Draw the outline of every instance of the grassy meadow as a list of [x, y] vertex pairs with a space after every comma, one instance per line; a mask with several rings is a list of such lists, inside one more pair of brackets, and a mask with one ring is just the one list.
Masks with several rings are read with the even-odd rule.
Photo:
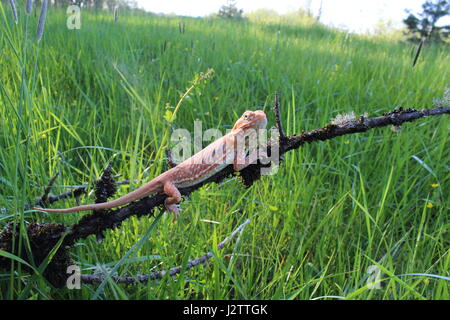
[[[245, 110], [259, 108], [267, 112], [270, 126], [275, 125], [271, 108], [276, 90], [280, 93], [283, 121], [288, 135], [321, 127], [341, 113], [380, 115], [397, 107], [432, 108], [434, 100], [442, 97], [450, 82], [449, 47], [426, 46], [413, 69], [414, 45], [350, 34], [315, 24], [247, 22], [156, 16], [122, 13], [115, 24], [112, 13], [82, 11], [81, 30], [68, 30], [65, 11], [49, 9], [42, 41], [36, 42], [37, 13], [27, 16], [20, 6], [17, 25], [7, 4], [0, 3], [0, 209], [0, 226], [36, 221], [74, 224], [86, 213], [48, 214], [22, 209], [40, 195], [55, 172], [60, 172], [52, 192], [58, 194], [80, 184], [92, 183], [111, 160], [116, 174], [135, 183], [119, 187], [118, 195], [124, 195], [167, 169], [165, 151], [176, 144], [169, 139], [173, 129], [184, 128], [192, 132], [195, 120], [201, 120], [203, 129], [218, 128], [225, 132]], [[101, 245], [91, 236], [70, 249], [74, 261], [87, 273], [99, 272], [103, 265], [120, 275], [133, 275], [180, 265], [211, 250], [247, 218], [252, 220], [245, 230], [207, 263], [172, 278], [168, 277], [142, 285], [83, 285], [80, 290], [55, 289], [41, 277], [29, 274], [16, 262], [13, 270], [0, 270], [0, 299], [449, 299], [450, 241], [448, 115], [409, 122], [398, 132], [383, 128], [308, 145], [287, 154], [276, 175], [264, 177], [247, 190], [235, 179], [206, 186], [181, 203], [181, 217], [173, 224], [171, 216], [131, 218], [116, 230], [107, 232]], [[214, 76], [197, 83], [170, 120], [182, 95], [208, 68], [214, 69]], [[74, 206], [77, 202], [72, 199], [53, 204], [54, 208]], [[82, 204], [94, 201], [92, 192], [80, 199]], [[383, 281], [376, 289], [368, 283], [376, 278]], [[141, 239], [140, 250], [128, 252]]]

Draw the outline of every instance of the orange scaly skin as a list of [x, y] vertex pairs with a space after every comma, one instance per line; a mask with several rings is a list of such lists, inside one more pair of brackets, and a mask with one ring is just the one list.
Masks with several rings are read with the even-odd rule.
[[153, 194], [164, 193], [168, 196], [165, 201], [165, 207], [168, 212], [174, 213], [175, 218], [180, 214], [177, 205], [181, 200], [181, 195], [178, 189], [195, 185], [207, 179], [227, 166], [228, 164], [233, 163], [234, 170], [239, 171], [246, 167], [256, 159], [257, 155], [255, 150], [246, 156], [244, 149], [236, 147], [238, 140], [244, 136], [249, 129], [264, 129], [267, 123], [267, 119], [264, 111], [257, 111], [246, 111], [235, 124], [230, 133], [218, 139], [191, 157], [155, 178], [146, 184], [131, 192], [115, 200], [108, 202], [96, 204], [83, 205], [65, 209], [49, 209], [33, 208], [44, 212], [67, 213], [90, 210], [108, 209], [124, 205], [131, 202]]

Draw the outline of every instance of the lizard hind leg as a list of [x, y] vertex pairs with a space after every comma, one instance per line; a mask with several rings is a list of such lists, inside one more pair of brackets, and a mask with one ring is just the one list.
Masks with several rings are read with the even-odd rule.
[[179, 212], [180, 210], [177, 205], [181, 200], [181, 195], [179, 191], [176, 186], [172, 183], [170, 182], [166, 182], [163, 189], [165, 194], [169, 197], [165, 199], [164, 204], [167, 211], [173, 213], [174, 215], [174, 220], [175, 222], [178, 216], [179, 216]]

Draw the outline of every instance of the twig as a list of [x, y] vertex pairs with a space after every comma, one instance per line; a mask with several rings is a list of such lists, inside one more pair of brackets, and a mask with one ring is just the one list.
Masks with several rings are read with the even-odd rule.
[[[183, 269], [182, 265], [169, 269], [169, 271], [165, 270], [157, 271], [144, 275], [137, 275], [133, 277], [129, 276], [127, 277], [112, 277], [113, 281], [120, 283], [131, 284], [140, 283], [144, 283], [150, 280], [158, 280], [163, 278], [168, 272], [170, 276], [178, 275]], [[203, 255], [192, 260], [189, 260], [184, 269], [188, 270], [194, 267], [207, 262], [214, 255], [213, 251], [209, 251], [209, 252]], [[217, 246], [217, 250], [223, 249], [227, 243], [237, 235], [237, 233], [241, 232], [246, 225], [250, 223], [250, 219], [248, 219], [237, 228], [227, 237], [221, 242]], [[100, 283], [105, 280], [105, 276], [97, 275], [93, 275], [81, 274], [81, 281], [87, 284]]]
[[44, 192], [42, 196], [37, 200], [36, 205], [40, 206], [44, 206], [47, 204], [47, 200], [50, 192], [53, 186], [56, 179], [59, 175], [59, 172], [56, 172], [50, 180], [47, 186], [44, 190]]
[[[77, 198], [84, 194], [86, 194], [88, 190], [88, 184], [84, 184], [86, 185], [81, 185], [71, 190], [66, 191], [62, 193], [54, 195], [49, 193], [46, 198], [44, 203], [41, 197], [37, 198], [35, 204], [26, 204], [23, 210], [28, 210], [34, 207], [40, 206], [44, 207], [64, 199], [71, 198]], [[130, 183], [129, 180], [124, 180], [116, 183], [117, 186], [122, 185], [127, 185]], [[133, 182], [137, 184], [137, 181]], [[4, 208], [0, 207], [0, 210]]]
[[[60, 194], [55, 194], [57, 195], [50, 194], [51, 189], [53, 186], [56, 179], [56, 175], [60, 175], [57, 172], [54, 177], [50, 181], [43, 194], [41, 197], [37, 197], [34, 203], [29, 203], [24, 206], [24, 210], [30, 210], [31, 208], [40, 206], [43, 207], [47, 206], [61, 200], [69, 198], [77, 198], [86, 193], [87, 193], [88, 184], [84, 184], [77, 187], [71, 190], [66, 191]], [[131, 184], [129, 180], [123, 180], [115, 183], [116, 186], [127, 185]], [[4, 207], [0, 207], [0, 211], [8, 212], [8, 210]], [[121, 176], [121, 174], [118, 174], [112, 177], [116, 178]], [[138, 180], [133, 180], [134, 184], [138, 183]]]
[[[63, 192], [64, 193], [54, 195], [49, 193], [54, 185], [49, 183], [44, 193], [48, 193], [43, 203], [43, 196], [39, 197], [34, 204], [29, 204], [25, 206], [25, 211], [33, 207], [40, 206], [47, 206], [61, 200], [69, 198], [78, 198], [83, 194], [87, 193], [88, 184], [84, 184], [74, 188], [74, 189]], [[115, 183], [116, 186], [126, 185], [130, 184], [130, 180], [123, 180]], [[115, 175], [114, 178], [120, 177], [122, 175]], [[133, 183], [138, 183], [138, 180], [133, 180]]]
[[282, 125], [279, 107], [279, 96], [278, 92], [275, 93], [274, 108], [273, 108], [275, 115], [276, 127], [277, 127], [279, 134], [279, 140], [281, 144], [285, 142], [287, 139], [285, 132]]
[[[45, 204], [48, 205], [54, 203], [63, 199], [74, 197], [74, 198], [78, 197], [87, 192], [87, 185], [83, 185], [70, 190], [69, 190], [60, 194], [55, 195], [49, 194], [46, 200]], [[42, 204], [37, 204], [40, 205]]]

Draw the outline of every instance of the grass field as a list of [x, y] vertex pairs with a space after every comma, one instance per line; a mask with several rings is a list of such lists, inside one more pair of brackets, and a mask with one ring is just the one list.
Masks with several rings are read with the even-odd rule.
[[[36, 41], [37, 16], [26, 17], [21, 7], [18, 25], [14, 23], [9, 7], [2, 5], [0, 40], [0, 202], [0, 228], [10, 222], [37, 221], [73, 224], [84, 214], [52, 215], [23, 210], [24, 205], [40, 195], [55, 171], [60, 173], [52, 193], [64, 192], [70, 186], [93, 182], [112, 159], [114, 172], [137, 183], [119, 188], [120, 196], [150, 180], [166, 168], [165, 150], [176, 144], [167, 139], [174, 128], [193, 130], [194, 120], [201, 120], [203, 128], [228, 129], [245, 109], [263, 108], [269, 116], [269, 126], [275, 125], [271, 110], [275, 91], [280, 92], [284, 124], [289, 135], [324, 126], [339, 114], [351, 112], [376, 116], [398, 107], [431, 108], [434, 99], [442, 97], [450, 82], [449, 47], [426, 46], [416, 66], [411, 68], [415, 48], [410, 44], [351, 35], [318, 25], [273, 24], [122, 14], [116, 24], [111, 14], [82, 12], [81, 30], [67, 30], [65, 12], [49, 10], [43, 39], [38, 45]], [[239, 238], [217, 253], [207, 265], [197, 267], [176, 277], [134, 286], [116, 285], [83, 285], [80, 290], [54, 289], [41, 277], [32, 277], [17, 262], [12, 271], [0, 269], [0, 299], [427, 299], [449, 299], [450, 242], [449, 161], [448, 116], [424, 119], [404, 125], [400, 133], [385, 128], [308, 145], [289, 153], [276, 175], [264, 177], [247, 191], [236, 179], [206, 186], [181, 203], [182, 215], [175, 224], [170, 216], [164, 216], [150, 229], [156, 219], [149, 217], [128, 219], [119, 229], [107, 232], [101, 245], [92, 237], [78, 243], [71, 251], [73, 260], [88, 274], [100, 265], [117, 266], [118, 275], [135, 274], [179, 265], [210, 250], [248, 218], [252, 219]], [[181, 96], [197, 76], [210, 68], [215, 70], [214, 76], [197, 86], [183, 102], [172, 123], [168, 120]], [[381, 289], [372, 289], [368, 282], [379, 274]], [[140, 238], [144, 241], [141, 248], [122, 259]], [[52, 207], [68, 207], [77, 203], [68, 199]], [[91, 193], [81, 199], [81, 203], [92, 203]]]

